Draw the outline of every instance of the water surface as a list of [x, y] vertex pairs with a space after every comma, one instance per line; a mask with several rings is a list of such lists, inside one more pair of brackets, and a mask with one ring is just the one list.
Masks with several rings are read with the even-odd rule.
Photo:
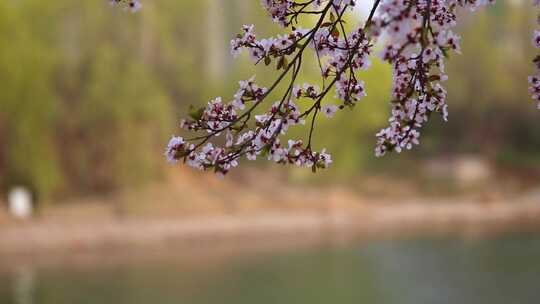
[[329, 304], [361, 303], [378, 304], [460, 303], [491, 304], [540, 303], [540, 237], [530, 235], [492, 240], [465, 241], [452, 239], [427, 240], [378, 241], [354, 245], [336, 247], [330, 246], [224, 259], [219, 261], [202, 258], [192, 261], [173, 257], [150, 259], [130, 259], [121, 263], [107, 262], [107, 255], [81, 266], [69, 263], [44, 266], [21, 265], [0, 273], [0, 303], [5, 304], [167, 304], [171, 303], [208, 304], [278, 304], [290, 303]]

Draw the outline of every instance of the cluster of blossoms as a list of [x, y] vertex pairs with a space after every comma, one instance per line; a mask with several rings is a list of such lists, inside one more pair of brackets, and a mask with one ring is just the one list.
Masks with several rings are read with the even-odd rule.
[[487, 0], [395, 0], [393, 1], [382, 1], [379, 14], [375, 19], [371, 31], [375, 38], [384, 33], [388, 35], [380, 58], [392, 65], [393, 69], [392, 109], [388, 127], [376, 134], [377, 138], [376, 155], [381, 156], [390, 151], [400, 152], [404, 149], [410, 149], [419, 143], [421, 129], [434, 112], [441, 113], [446, 122], [448, 113], [446, 101], [447, 93], [441, 83], [447, 79], [444, 68], [444, 60], [450, 52], [460, 53], [459, 43], [460, 37], [453, 32], [452, 28], [456, 26], [456, 8], [463, 7], [473, 10], [495, 2]]
[[[174, 136], [165, 152], [170, 163], [182, 160], [194, 167], [224, 174], [237, 165], [241, 157], [251, 160], [263, 157], [280, 164], [290, 164], [315, 170], [326, 168], [332, 163], [332, 159], [325, 149], [316, 152], [312, 148], [312, 136], [318, 114], [331, 118], [338, 110], [348, 106], [352, 107], [366, 95], [363, 82], [357, 79], [356, 72], [370, 67], [369, 57], [372, 47], [363, 26], [347, 34], [343, 25], [345, 12], [354, 6], [354, 1], [322, 1], [318, 0], [303, 2], [273, 0], [262, 2], [274, 21], [289, 30], [286, 34], [262, 39], [257, 38], [253, 25], [244, 25], [239, 35], [231, 41], [231, 53], [236, 57], [245, 50], [255, 64], [275, 65], [281, 72], [277, 80], [268, 88], [257, 85], [254, 78], [240, 82], [240, 86], [230, 102], [224, 102], [220, 97], [211, 101], [206, 107], [192, 110], [189, 118], [181, 122], [181, 128], [200, 134], [188, 140]], [[297, 79], [305, 52], [308, 48], [315, 54], [320, 66], [323, 86], [308, 83], [298, 84]], [[305, 141], [286, 139], [289, 128], [298, 125], [305, 125], [309, 119], [310, 131]], [[282, 81], [288, 84], [280, 99], [276, 101], [265, 111], [261, 112], [261, 105]], [[309, 30], [296, 27], [299, 17], [305, 14], [319, 16], [316, 26]], [[341, 104], [321, 104], [334, 86]], [[287, 75], [291, 77], [290, 81], [285, 80]]]
[[[456, 11], [460, 8], [475, 10], [495, 2], [495, 0], [375, 0], [367, 19], [351, 30], [346, 30], [344, 18], [358, 3], [352, 0], [261, 0], [262, 4], [274, 22], [284, 28], [285, 34], [258, 40], [253, 25], [244, 25], [239, 35], [231, 41], [231, 54], [236, 56], [245, 51], [255, 64], [275, 65], [280, 74], [268, 88], [257, 85], [254, 78], [240, 82], [240, 87], [228, 103], [219, 97], [209, 102], [206, 107], [192, 108], [189, 119], [182, 120], [180, 127], [195, 134], [192, 138], [172, 137], [165, 153], [171, 163], [182, 161], [196, 168], [224, 174], [237, 165], [241, 158], [252, 160], [263, 157], [280, 164], [291, 164], [316, 170], [330, 166], [332, 158], [324, 149], [319, 152], [312, 150], [312, 137], [319, 113], [331, 119], [338, 110], [353, 107], [367, 95], [364, 82], [357, 78], [357, 72], [369, 69], [374, 43], [381, 43], [380, 57], [393, 67], [393, 85], [389, 125], [378, 133], [375, 154], [380, 157], [391, 151], [400, 152], [420, 143], [420, 131], [434, 113], [440, 113], [445, 121], [448, 116], [447, 93], [442, 84], [447, 78], [443, 62], [451, 52], [460, 53], [460, 37], [452, 31], [457, 23]], [[307, 49], [312, 53], [320, 68], [321, 86], [314, 84], [298, 84], [297, 80]], [[291, 140], [286, 137], [289, 128], [298, 125], [306, 125], [310, 128], [304, 140]], [[540, 100], [540, 55], [535, 60], [539, 75], [529, 78], [534, 99]], [[318, 21], [310, 30], [296, 27], [302, 17], [314, 18]], [[263, 105], [278, 87], [285, 87], [282, 97], [268, 106]], [[335, 90], [336, 104], [322, 102], [331, 90]], [[137, 0], [112, 0], [116, 3], [126, 3], [140, 7]], [[540, 49], [540, 31], [535, 31], [534, 45]]]
[[142, 7], [142, 5], [139, 0], [109, 0], [110, 4], [116, 6], [121, 6], [133, 12], [135, 12], [139, 11]]
[[276, 38], [270, 38], [257, 40], [253, 31], [255, 27], [252, 25], [244, 25], [242, 28], [242, 34], [239, 34], [236, 39], [231, 40], [231, 53], [236, 57], [241, 53], [243, 49], [249, 49], [250, 59], [257, 63], [264, 59], [266, 63], [273, 58], [282, 58], [293, 53], [299, 41], [303, 39], [309, 32], [302, 29], [296, 29], [287, 35], [281, 35]]
[[[528, 80], [530, 85], [529, 90], [532, 96], [532, 98], [538, 102], [537, 108], [540, 109], [540, 55], [538, 55], [534, 58], [533, 62], [535, 66], [536, 70], [536, 75], [530, 76]], [[532, 43], [535, 48], [540, 49], [540, 31], [535, 29], [533, 36]], [[540, 4], [540, 0], [534, 0], [534, 5], [537, 6]], [[540, 23], [540, 15], [537, 22]]]
[[309, 14], [309, 8], [319, 9], [324, 5], [330, 2], [334, 7], [336, 11], [338, 11], [347, 6], [352, 8], [356, 5], [355, 0], [318, 0], [301, 2], [303, 1], [285, 0], [261, 0], [262, 6], [266, 9], [273, 21], [284, 27], [290, 26], [297, 21], [299, 16], [303, 14]]

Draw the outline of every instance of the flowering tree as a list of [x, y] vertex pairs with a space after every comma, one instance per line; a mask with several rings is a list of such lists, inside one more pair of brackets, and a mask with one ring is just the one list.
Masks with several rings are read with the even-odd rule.
[[[189, 119], [181, 121], [181, 127], [194, 134], [191, 138], [172, 137], [165, 152], [168, 162], [175, 163], [182, 160], [191, 166], [203, 170], [211, 169], [220, 174], [225, 174], [243, 158], [254, 160], [261, 156], [280, 164], [290, 164], [315, 170], [329, 167], [332, 162], [331, 156], [324, 150], [315, 152], [312, 148], [312, 139], [318, 116], [332, 117], [337, 111], [355, 106], [366, 94], [364, 82], [357, 77], [357, 72], [369, 69], [375, 43], [381, 44], [380, 58], [393, 67], [393, 84], [389, 125], [376, 134], [375, 156], [382, 156], [390, 152], [400, 152], [419, 144], [421, 129], [436, 112], [446, 121], [448, 116], [447, 93], [442, 84], [446, 79], [444, 64], [450, 53], [460, 53], [460, 37], [452, 31], [458, 22], [456, 12], [460, 8], [475, 10], [493, 3], [496, 0], [375, 0], [365, 21], [350, 30], [346, 30], [345, 17], [358, 4], [359, 0], [262, 0], [262, 5], [274, 22], [283, 28], [284, 33], [275, 37], [257, 39], [253, 25], [244, 25], [239, 35], [231, 41], [231, 52], [235, 56], [246, 50], [253, 63], [276, 66], [281, 73], [269, 87], [258, 86], [254, 77], [239, 82], [239, 89], [228, 103], [220, 97], [210, 101], [204, 108], [192, 108]], [[302, 70], [302, 64], [308, 53], [316, 58], [320, 72], [320, 84], [299, 84], [297, 79]], [[534, 60], [538, 75], [529, 77], [530, 91], [534, 99], [540, 101], [540, 54]], [[309, 127], [304, 140], [289, 139], [287, 143], [282, 142], [290, 127], [305, 124]], [[134, 11], [141, 8], [140, 0], [112, 0], [112, 4], [121, 5]], [[315, 25], [305, 30], [298, 26], [303, 18], [317, 19]], [[339, 104], [327, 103], [325, 97], [335, 91]], [[535, 31], [533, 42], [540, 49], [540, 31]], [[269, 95], [284, 87], [279, 93], [280, 99], [269, 101]], [[537, 6], [540, 0], [533, 0]]]

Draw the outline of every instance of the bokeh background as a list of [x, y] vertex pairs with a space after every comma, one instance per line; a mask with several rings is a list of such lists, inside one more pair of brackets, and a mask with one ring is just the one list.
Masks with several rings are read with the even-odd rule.
[[[537, 19], [528, 1], [500, 1], [494, 6], [476, 13], [461, 12], [462, 55], [453, 55], [447, 66], [450, 113], [449, 122], [433, 117], [416, 150], [379, 159], [374, 157], [375, 133], [387, 123], [391, 83], [391, 69], [376, 58], [370, 71], [363, 74], [369, 95], [352, 111], [341, 111], [331, 120], [320, 118], [315, 139], [317, 148], [327, 148], [335, 159], [330, 169], [317, 173], [259, 162], [245, 164], [222, 180], [184, 167], [171, 167], [164, 162], [163, 150], [171, 135], [179, 133], [178, 123], [190, 105], [202, 105], [215, 96], [231, 97], [239, 81], [255, 74], [260, 83], [270, 83], [276, 72], [251, 65], [245, 57], [234, 60], [229, 54], [229, 41], [244, 23], [254, 23], [260, 36], [274, 35], [279, 28], [270, 22], [256, 0], [146, 0], [142, 12], [133, 14], [109, 7], [107, 1], [32, 0], [0, 0], [0, 254], [0, 303], [278, 303], [358, 303], [359, 299], [373, 303], [534, 303], [534, 281], [538, 282], [540, 245], [535, 230], [540, 218], [540, 114], [527, 92], [527, 76], [533, 72], [531, 34]], [[30, 192], [35, 207], [31, 219], [18, 220], [8, 211], [9, 192], [19, 186]], [[451, 236], [443, 240], [417, 237], [433, 230]], [[305, 69], [305, 80], [317, 80], [316, 69]], [[498, 236], [471, 243], [467, 239], [494, 233]], [[360, 22], [365, 13], [359, 9], [348, 22]], [[294, 129], [298, 137], [306, 136], [307, 129]], [[295, 236], [300, 230], [307, 237], [300, 242]], [[510, 238], [498, 235], [512, 230]], [[418, 282], [410, 282], [410, 276], [418, 276]], [[137, 254], [125, 254], [135, 247]]]

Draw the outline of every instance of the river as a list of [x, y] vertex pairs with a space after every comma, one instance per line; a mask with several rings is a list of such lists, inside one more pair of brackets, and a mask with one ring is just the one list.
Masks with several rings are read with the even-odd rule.
[[106, 252], [77, 262], [62, 262], [62, 257], [51, 263], [42, 264], [32, 260], [11, 265], [0, 272], [0, 304], [167, 304], [171, 303], [208, 304], [282, 304], [286, 303], [331, 304], [359, 303], [380, 304], [458, 303], [491, 304], [537, 303], [540, 299], [540, 236], [529, 234], [490, 239], [428, 238], [401, 240], [374, 240], [344, 245], [320, 245], [308, 248], [298, 248], [229, 256], [221, 258], [201, 256], [191, 260], [171, 249], [167, 255], [139, 254], [120, 259], [110, 259]]

